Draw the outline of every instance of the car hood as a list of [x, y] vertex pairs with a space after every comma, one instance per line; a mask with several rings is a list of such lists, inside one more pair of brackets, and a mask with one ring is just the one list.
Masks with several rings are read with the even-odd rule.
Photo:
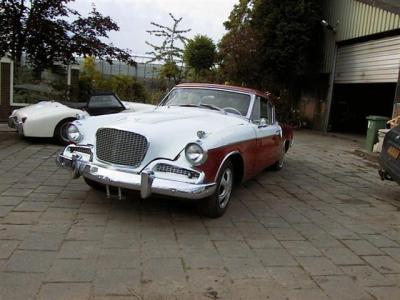
[[139, 111], [143, 112], [146, 111], [153, 111], [156, 107], [155, 105], [142, 103], [136, 102], [130, 102], [122, 101], [123, 104], [127, 110], [123, 111], [125, 112], [134, 111], [139, 112]]
[[232, 135], [229, 133], [235, 132], [236, 128], [249, 123], [246, 119], [233, 115], [221, 113], [221, 112], [198, 108], [161, 107], [152, 112], [132, 113], [119, 114], [112, 116], [107, 116], [88, 118], [86, 122], [78, 121], [81, 125], [85, 139], [84, 143], [91, 144], [95, 144], [95, 134], [98, 128], [111, 128], [133, 132], [140, 134], [146, 137], [150, 145], [144, 162], [145, 164], [157, 158], [174, 159], [185, 147], [188, 143], [198, 140], [197, 131], [203, 131], [207, 134], [202, 141], [205, 148], [213, 148], [217, 143], [221, 145], [230, 142], [229, 140], [223, 141]]
[[17, 117], [20, 119], [24, 117], [32, 118], [33, 117], [38, 116], [42, 116], [45, 114], [53, 114], [62, 111], [67, 111], [72, 110], [72, 109], [58, 102], [50, 101], [43, 101], [36, 104], [34, 104], [15, 110], [12, 115]]

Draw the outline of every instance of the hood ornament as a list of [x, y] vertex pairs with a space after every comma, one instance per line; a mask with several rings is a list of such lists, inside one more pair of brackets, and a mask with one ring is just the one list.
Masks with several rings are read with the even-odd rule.
[[204, 131], [201, 130], [197, 132], [197, 137], [200, 139], [202, 139], [206, 137], [207, 133]]

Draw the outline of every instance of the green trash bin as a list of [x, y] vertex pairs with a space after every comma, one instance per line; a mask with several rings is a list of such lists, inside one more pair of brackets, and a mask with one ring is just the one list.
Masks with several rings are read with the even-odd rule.
[[380, 129], [384, 129], [386, 128], [386, 124], [389, 120], [389, 118], [381, 116], [367, 116], [366, 118], [368, 122], [368, 126], [366, 139], [366, 143], [365, 145], [367, 150], [372, 152], [374, 144], [378, 141], [378, 130]]

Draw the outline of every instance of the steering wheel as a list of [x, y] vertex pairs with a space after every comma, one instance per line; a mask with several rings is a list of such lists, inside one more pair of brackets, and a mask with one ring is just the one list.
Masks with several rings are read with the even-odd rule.
[[242, 116], [242, 113], [238, 110], [232, 107], [224, 107], [223, 110], [226, 111], [230, 111], [241, 116]]

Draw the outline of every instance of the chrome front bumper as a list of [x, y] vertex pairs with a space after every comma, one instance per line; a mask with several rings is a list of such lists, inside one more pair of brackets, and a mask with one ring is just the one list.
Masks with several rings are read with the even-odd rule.
[[23, 135], [23, 124], [22, 122], [18, 122], [17, 117], [9, 117], [8, 122], [8, 126], [11, 128], [16, 129], [17, 132], [21, 135]]
[[79, 155], [75, 155], [71, 158], [60, 154], [57, 157], [57, 164], [61, 167], [71, 170], [74, 178], [81, 176], [108, 186], [136, 190], [140, 191], [142, 199], [148, 198], [151, 194], [155, 194], [194, 200], [205, 198], [211, 195], [215, 192], [216, 187], [215, 183], [207, 184], [199, 184], [189, 183], [155, 177], [154, 172], [150, 170], [145, 169], [138, 174], [125, 172], [118, 170], [97, 165], [95, 163], [82, 160]]

